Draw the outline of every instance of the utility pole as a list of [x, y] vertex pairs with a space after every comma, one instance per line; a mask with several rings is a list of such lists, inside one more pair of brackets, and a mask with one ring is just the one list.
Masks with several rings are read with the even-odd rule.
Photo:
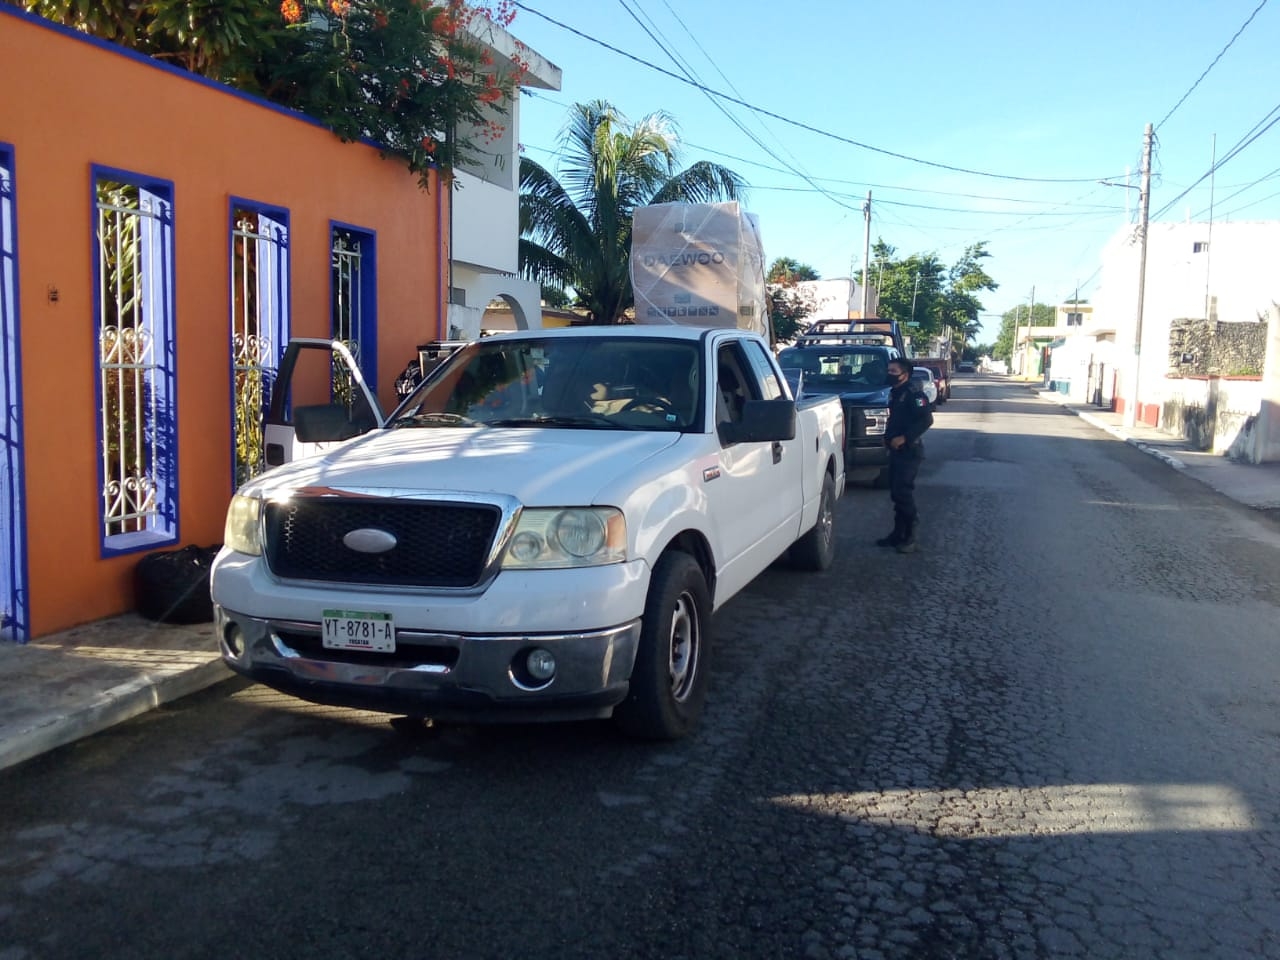
[[1208, 231], [1206, 239], [1205, 258], [1205, 319], [1210, 322], [1213, 318], [1210, 306], [1210, 268], [1212, 252], [1212, 235], [1214, 215], [1216, 156], [1216, 133], [1214, 133], [1212, 140], [1210, 174], [1210, 198]]
[[866, 201], [863, 208], [865, 224], [864, 249], [864, 260], [862, 290], [861, 317], [866, 320], [869, 306], [869, 293], [868, 289], [870, 236], [871, 224], [871, 203], [872, 193], [868, 189]]
[[914, 327], [915, 322], [916, 306], [920, 279], [920, 272], [917, 270], [915, 277], [911, 315], [911, 322]]
[[[1018, 349], [1018, 325], [1015, 318], [1014, 339], [1013, 350], [1017, 352], [1018, 363], [1017, 368], [1017, 375], [1022, 376], [1026, 374], [1027, 360], [1027, 351]], [[1034, 284], [1031, 290], [1031, 299], [1029, 309], [1027, 327], [1027, 337], [1030, 341], [1032, 336], [1031, 331], [1034, 321], [1035, 289]]]
[[1145, 272], [1147, 256], [1152, 149], [1154, 140], [1153, 125], [1149, 122], [1145, 128], [1140, 191], [1139, 239], [1140, 243], [1138, 289], [1133, 350], [1134, 354], [1131, 400], [1126, 406], [1124, 423], [1128, 427], [1133, 427], [1138, 419], [1140, 373], [1141, 369], [1141, 354], [1145, 285]]
[[1014, 367], [1017, 349], [1018, 331], [1020, 323], [1020, 304], [1015, 305], [1015, 320], [1012, 333], [1012, 340], [1010, 348], [1009, 366], [1008, 373], [1012, 375], [1015, 373]]

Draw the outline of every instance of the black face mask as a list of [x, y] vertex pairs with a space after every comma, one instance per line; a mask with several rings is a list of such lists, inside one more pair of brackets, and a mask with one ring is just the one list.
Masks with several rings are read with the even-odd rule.
[[887, 374], [886, 381], [888, 385], [895, 387], [904, 384], [909, 379], [908, 375], [904, 373], [900, 376], [896, 376], [891, 372]]

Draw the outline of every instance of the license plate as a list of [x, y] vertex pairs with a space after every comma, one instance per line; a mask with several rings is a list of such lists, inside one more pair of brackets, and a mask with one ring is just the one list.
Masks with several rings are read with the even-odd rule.
[[322, 615], [322, 646], [329, 649], [358, 650], [376, 652], [395, 652], [395, 633], [393, 617], [385, 613], [345, 610], [323, 610]]

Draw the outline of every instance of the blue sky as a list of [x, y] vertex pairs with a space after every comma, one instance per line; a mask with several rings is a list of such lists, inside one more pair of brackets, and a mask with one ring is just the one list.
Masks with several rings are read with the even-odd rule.
[[[1280, 122], [1197, 185], [1218, 158], [1280, 116], [1275, 50], [1280, 46], [1280, 0], [1076, 0], [1072, 3], [855, 0], [702, 0], [521, 0], [511, 32], [563, 70], [563, 91], [526, 96], [519, 131], [527, 155], [555, 171], [555, 150], [571, 103], [607, 99], [632, 121], [659, 109], [672, 115], [682, 143], [681, 165], [708, 158], [737, 170], [748, 182], [747, 208], [759, 216], [768, 261], [785, 255], [815, 267], [826, 278], [861, 270], [864, 240], [863, 199], [872, 191], [872, 242], [881, 237], [902, 255], [932, 252], [951, 264], [968, 244], [986, 240], [991, 257], [985, 264], [1000, 288], [984, 295], [984, 339], [993, 339], [999, 314], [1031, 299], [1049, 303], [1094, 291], [1104, 242], [1136, 217], [1144, 124], [1156, 124], [1152, 220], [1208, 219], [1212, 199], [1215, 221], [1280, 219]], [[678, 75], [687, 68], [698, 82], [775, 116], [721, 100], [605, 47], [597, 40]], [[1135, 189], [1098, 184], [1100, 177], [1123, 181], [1128, 169]]]

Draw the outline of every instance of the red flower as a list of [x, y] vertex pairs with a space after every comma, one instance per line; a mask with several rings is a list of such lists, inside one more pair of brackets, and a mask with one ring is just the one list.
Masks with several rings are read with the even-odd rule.
[[379, 29], [387, 27], [389, 21], [386, 13], [380, 9], [374, 12], [374, 19], [375, 27]]
[[303, 16], [303, 10], [299, 0], [282, 0], [280, 8], [281, 13], [285, 21], [291, 24], [295, 24], [301, 21]]
[[332, 13], [336, 16], [341, 17], [345, 17], [348, 13], [350, 9], [350, 4], [349, 0], [330, 0], [329, 7]]
[[429, 154], [434, 155], [436, 148], [436, 142], [431, 136], [427, 136], [422, 139], [421, 144], [422, 148]]

